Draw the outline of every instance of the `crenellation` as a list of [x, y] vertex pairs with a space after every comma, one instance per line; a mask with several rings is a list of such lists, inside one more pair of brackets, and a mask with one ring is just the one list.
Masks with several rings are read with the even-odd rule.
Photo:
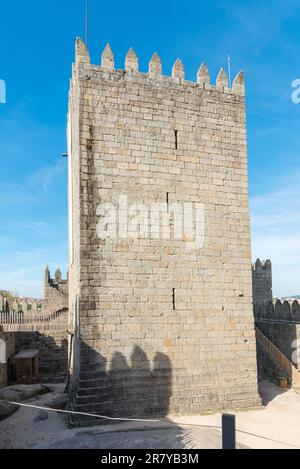
[[228, 91], [229, 87], [228, 82], [228, 77], [226, 73], [223, 68], [221, 68], [216, 80], [216, 88], [219, 89], [224, 92]]
[[62, 274], [60, 269], [57, 269], [55, 273], [55, 283], [57, 283], [58, 284], [62, 282]]
[[260, 307], [254, 310], [256, 320], [284, 321], [294, 323], [300, 323], [300, 300], [286, 300], [274, 299], [273, 301], [269, 301]]
[[208, 88], [210, 84], [210, 77], [208, 69], [205, 63], [203, 62], [200, 67], [197, 73], [197, 84], [199, 84], [204, 90], [204, 88]]
[[138, 58], [133, 48], [130, 48], [125, 59], [125, 69], [115, 69], [114, 56], [109, 44], [107, 44], [102, 53], [101, 60], [101, 65], [91, 64], [88, 51], [83, 41], [78, 39], [76, 50], [77, 63], [79, 59], [84, 65], [79, 69], [74, 69], [73, 74], [80, 72], [86, 81], [93, 79], [97, 80], [97, 76], [99, 72], [103, 73], [106, 79], [115, 81], [131, 79], [134, 75], [135, 82], [139, 83], [140, 80], [144, 82], [150, 78], [155, 78], [160, 79], [156, 86], [161, 87], [163, 81], [168, 88], [173, 81], [174, 85], [184, 86], [188, 92], [200, 92], [204, 89], [214, 91], [221, 92], [225, 94], [239, 96], [243, 98], [245, 94], [245, 87], [244, 72], [240, 71], [237, 75], [232, 84], [232, 88], [229, 88], [228, 77], [225, 71], [221, 68], [216, 81], [216, 85], [211, 84], [209, 72], [205, 63], [202, 63], [197, 73], [197, 78], [196, 82], [185, 80], [184, 66], [180, 59], [176, 60], [171, 72], [171, 76], [162, 75], [162, 63], [160, 58], [156, 52], [150, 59], [147, 73], [139, 71], [139, 65]]
[[172, 78], [179, 80], [179, 83], [184, 80], [185, 77], [184, 72], [184, 68], [183, 64], [180, 59], [177, 59], [174, 64], [172, 70]]
[[133, 48], [130, 48], [126, 56], [125, 63], [125, 70], [128, 72], [137, 72], [139, 67], [138, 62], [138, 58]]
[[79, 63], [83, 64], [85, 63], [90, 64], [90, 57], [89, 52], [85, 44], [81, 38], [77, 38], [76, 40], [76, 44], [75, 53], [76, 63], [79, 64]]
[[162, 63], [160, 58], [156, 52], [155, 52], [151, 58], [149, 64], [149, 68], [148, 72], [150, 77], [158, 77], [162, 75]]
[[114, 70], [115, 65], [114, 62], [114, 56], [110, 44], [109, 46], [108, 42], [103, 51], [101, 57], [101, 67], [108, 70]]
[[245, 80], [244, 71], [240, 71], [237, 75], [233, 81], [232, 88], [233, 91], [243, 96], [245, 95]]

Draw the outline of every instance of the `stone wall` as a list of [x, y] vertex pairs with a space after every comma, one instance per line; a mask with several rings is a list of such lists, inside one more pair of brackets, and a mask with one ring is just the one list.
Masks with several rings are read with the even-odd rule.
[[254, 311], [256, 320], [264, 319], [265, 320], [278, 321], [282, 320], [292, 322], [300, 322], [300, 304], [299, 300], [288, 300], [282, 301], [278, 299], [277, 300], [271, 301], [264, 305]]
[[[273, 300], [272, 295], [272, 272], [271, 263], [269, 260], [262, 262], [258, 259], [252, 267], [253, 285], [253, 295], [255, 322], [259, 328], [278, 348], [282, 353], [298, 367], [300, 364], [300, 358], [297, 349], [300, 344], [300, 302], [296, 300], [289, 301]], [[258, 361], [261, 367], [265, 363], [265, 359], [259, 348], [258, 350]], [[262, 368], [266, 369], [266, 365]]]
[[263, 380], [267, 378], [267, 379], [272, 381], [278, 385], [280, 378], [288, 378], [288, 374], [279, 366], [271, 360], [269, 356], [259, 342], [257, 342], [257, 355], [258, 371], [259, 379]]
[[10, 364], [12, 365], [15, 352], [15, 346], [14, 335], [10, 334], [4, 333], [0, 325], [0, 388], [6, 386], [9, 380]]
[[40, 358], [40, 373], [49, 373], [68, 372], [68, 336], [65, 327], [58, 324], [56, 324], [51, 327], [51, 331], [43, 332], [21, 332], [15, 333], [15, 345], [16, 353], [22, 350], [31, 349], [38, 349]]
[[[75, 336], [73, 360], [73, 405], [80, 410], [94, 411], [116, 416], [165, 415], [169, 413], [193, 413], [224, 408], [248, 407], [258, 404], [256, 354], [252, 300], [252, 293], [244, 85], [243, 73], [239, 74], [229, 90], [226, 74], [221, 69], [216, 86], [211, 86], [207, 68], [203, 64], [198, 73], [197, 83], [185, 81], [183, 65], [176, 60], [171, 77], [162, 77], [160, 58], [154, 54], [149, 66], [149, 74], [138, 72], [138, 59], [131, 49], [126, 58], [126, 70], [115, 70], [113, 55], [108, 46], [103, 53], [101, 67], [90, 64], [89, 55], [83, 43], [78, 39], [76, 59], [71, 84], [68, 121], [70, 256], [70, 310]], [[157, 229], [157, 220], [150, 220], [150, 235], [140, 231], [139, 236], [121, 236], [116, 239], [96, 231], [104, 215], [101, 211], [105, 203], [120, 207], [120, 195], [126, 195], [129, 204], [135, 203], [144, 204], [159, 203], [167, 213], [172, 204], [194, 203], [204, 205], [203, 245], [190, 249], [191, 238], [170, 236], [162, 239], [151, 235], [153, 227]]]
[[267, 320], [256, 320], [257, 325], [262, 332], [274, 343], [283, 354], [299, 368], [300, 362], [300, 358], [299, 354], [300, 350], [300, 323], [293, 322], [286, 320], [275, 320], [269, 319]]

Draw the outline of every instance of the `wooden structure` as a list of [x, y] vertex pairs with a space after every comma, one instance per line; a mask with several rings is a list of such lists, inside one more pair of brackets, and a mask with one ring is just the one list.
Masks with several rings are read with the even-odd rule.
[[16, 373], [16, 378], [17, 384], [32, 384], [36, 383], [38, 379], [39, 361], [39, 351], [34, 349], [28, 350], [23, 350], [18, 353], [15, 357]]

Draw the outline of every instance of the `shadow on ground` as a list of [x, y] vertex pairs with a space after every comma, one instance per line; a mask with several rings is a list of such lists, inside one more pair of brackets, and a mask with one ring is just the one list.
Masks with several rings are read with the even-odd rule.
[[290, 389], [285, 389], [281, 388], [277, 385], [271, 381], [267, 379], [259, 379], [258, 385], [259, 393], [262, 399], [262, 406], [266, 406], [277, 397], [287, 392]]

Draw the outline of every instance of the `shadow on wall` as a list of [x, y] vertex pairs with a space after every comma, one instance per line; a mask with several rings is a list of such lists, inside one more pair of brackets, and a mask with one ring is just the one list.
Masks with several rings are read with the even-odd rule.
[[128, 364], [126, 357], [121, 353], [116, 351], [112, 356], [109, 362], [106, 358], [82, 342], [81, 347], [81, 362], [80, 383], [77, 389], [74, 405], [76, 410], [95, 413], [113, 417], [147, 418], [152, 417], [164, 417], [169, 413], [170, 401], [172, 394], [172, 367], [171, 362], [167, 355], [159, 352], [155, 353], [152, 365], [144, 350], [135, 345]]

